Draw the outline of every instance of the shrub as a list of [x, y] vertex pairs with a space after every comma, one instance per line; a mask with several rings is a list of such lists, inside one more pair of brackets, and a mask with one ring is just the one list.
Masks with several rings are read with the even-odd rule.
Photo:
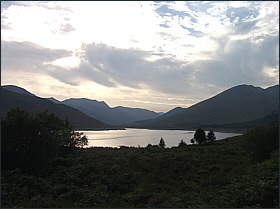
[[186, 141], [185, 143], [182, 139], [178, 145], [178, 147], [186, 147], [187, 146]]
[[165, 148], [166, 146], [165, 142], [163, 138], [160, 139], [159, 147], [161, 148]]
[[259, 162], [265, 159], [269, 158], [269, 153], [275, 150], [279, 147], [279, 122], [278, 120], [267, 124], [269, 125], [258, 126], [247, 132], [248, 133], [244, 136], [247, 140], [247, 149], [252, 152], [253, 160]]
[[206, 141], [211, 143], [215, 141], [216, 139], [216, 137], [213, 131], [211, 129], [207, 135], [206, 140]]

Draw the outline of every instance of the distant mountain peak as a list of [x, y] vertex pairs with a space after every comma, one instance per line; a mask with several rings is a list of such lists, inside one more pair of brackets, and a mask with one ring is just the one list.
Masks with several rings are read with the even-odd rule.
[[24, 95], [32, 96], [36, 96], [36, 95], [31, 93], [25, 89], [21, 87], [19, 87], [15, 85], [4, 85], [0, 87], [10, 91], [17, 93], [26, 94]]
[[49, 97], [51, 98], [46, 98], [56, 104], [60, 103], [61, 102], [53, 97]]

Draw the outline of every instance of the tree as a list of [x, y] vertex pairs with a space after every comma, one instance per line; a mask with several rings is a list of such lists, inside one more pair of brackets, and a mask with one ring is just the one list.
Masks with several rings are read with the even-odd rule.
[[213, 131], [211, 130], [210, 130], [207, 135], [206, 141], [211, 143], [215, 141], [216, 139], [216, 137]]
[[2, 162], [2, 169], [11, 169], [20, 168], [23, 170], [28, 172], [44, 166], [49, 162], [60, 154], [63, 148], [68, 147], [80, 147], [86, 145], [88, 142], [86, 137], [81, 133], [73, 131], [72, 127], [67, 119], [65, 121], [56, 116], [52, 113], [48, 113], [48, 111], [40, 112], [33, 115], [26, 111], [18, 108], [10, 110], [1, 121], [1, 140]]
[[271, 122], [267, 125], [257, 126], [254, 128], [250, 130], [245, 134], [245, 138], [247, 142], [247, 148], [252, 154], [253, 160], [259, 162], [265, 159], [270, 158], [270, 153], [274, 150], [278, 149], [279, 147], [279, 120]]
[[194, 140], [200, 144], [203, 144], [206, 140], [206, 136], [204, 130], [202, 128], [198, 128], [195, 133], [194, 136]]
[[178, 145], [178, 147], [183, 147], [187, 146], [187, 145], [182, 139]]
[[165, 148], [166, 146], [165, 142], [163, 138], [160, 139], [159, 147], [161, 148]]

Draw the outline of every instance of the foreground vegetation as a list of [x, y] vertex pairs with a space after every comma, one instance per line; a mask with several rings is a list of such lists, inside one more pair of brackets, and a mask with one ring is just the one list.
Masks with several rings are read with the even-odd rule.
[[[258, 127], [250, 131], [245, 135], [201, 145], [187, 145], [170, 148], [164, 148], [164, 146], [148, 146], [144, 148], [125, 147], [117, 148], [91, 148], [83, 149], [73, 146], [69, 152], [61, 152], [54, 158], [49, 160], [45, 166], [26, 172], [22, 168], [8, 169], [2, 170], [1, 180], [1, 201], [2, 207], [67, 207], [167, 207], [190, 207], [194, 208], [203, 207], [279, 207], [279, 187], [279, 151], [278, 147], [279, 123], [272, 123], [268, 126]], [[263, 149], [256, 149], [257, 144], [262, 140]]]

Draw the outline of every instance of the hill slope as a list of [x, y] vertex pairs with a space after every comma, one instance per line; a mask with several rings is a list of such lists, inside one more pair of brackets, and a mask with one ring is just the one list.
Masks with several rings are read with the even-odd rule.
[[3, 85], [5, 86], [1, 86], [1, 88], [17, 93], [19, 93], [31, 96], [36, 96], [36, 95], [31, 93], [25, 89], [14, 85]]
[[61, 103], [75, 108], [83, 112], [89, 116], [97, 119], [107, 124], [120, 126], [121, 125], [126, 125], [132, 123], [137, 120], [155, 118], [159, 116], [159, 114], [152, 111], [147, 110], [138, 108], [134, 108], [120, 107], [111, 108], [104, 102], [99, 102], [95, 100], [92, 100], [84, 98], [78, 98], [76, 99], [73, 98], [62, 101]]
[[37, 111], [43, 111], [47, 110], [54, 113], [64, 119], [68, 116], [69, 122], [73, 124], [74, 128], [79, 129], [88, 128], [93, 129], [97, 129], [110, 128], [110, 126], [95, 119], [88, 116], [80, 111], [66, 105], [60, 104], [56, 104], [51, 101], [47, 99], [41, 98], [34, 96], [29, 96], [25, 94], [13, 92], [1, 87], [1, 115], [2, 117], [9, 111], [13, 108], [17, 108], [18, 107], [33, 113]]
[[205, 100], [168, 117], [164, 115], [160, 117], [155, 121], [145, 125], [155, 128], [177, 128], [196, 127], [202, 125], [213, 125], [211, 124], [222, 125], [232, 123], [241, 123], [258, 119], [266, 116], [270, 114], [274, 111], [279, 111], [279, 85], [264, 89], [250, 85], [241, 85], [229, 89], [209, 99]]

